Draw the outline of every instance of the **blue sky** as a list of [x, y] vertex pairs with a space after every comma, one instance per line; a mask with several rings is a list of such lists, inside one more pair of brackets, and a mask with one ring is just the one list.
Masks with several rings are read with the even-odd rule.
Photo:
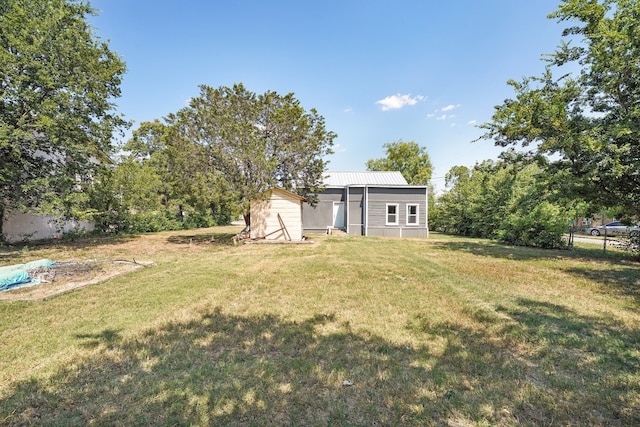
[[500, 150], [489, 141], [471, 142], [483, 133], [475, 126], [490, 120], [494, 107], [513, 94], [506, 80], [541, 74], [545, 67], [540, 55], [554, 52], [566, 24], [545, 17], [559, 5], [559, 0], [399, 0], [393, 1], [361, 0], [319, 1], [289, 0], [184, 0], [179, 2], [138, 0], [92, 0], [100, 15], [90, 18], [97, 32], [128, 64], [117, 109], [136, 125], [177, 111], [198, 95], [200, 83], [215, 87], [243, 83], [247, 89], [259, 94], [271, 90], [284, 95], [292, 91], [305, 109], [316, 108], [325, 119], [327, 128], [338, 134], [328, 170], [364, 170], [367, 159], [384, 157], [383, 143], [401, 140], [413, 141], [426, 148], [434, 166], [434, 185], [441, 190], [445, 173], [454, 165], [474, 166], [475, 162], [496, 157]]

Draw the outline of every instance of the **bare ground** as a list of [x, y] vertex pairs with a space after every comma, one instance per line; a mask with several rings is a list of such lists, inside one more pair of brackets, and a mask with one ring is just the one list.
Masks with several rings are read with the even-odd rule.
[[0, 300], [39, 300], [66, 292], [102, 282], [119, 275], [127, 273], [146, 266], [152, 265], [152, 262], [147, 262], [123, 260], [99, 260], [95, 260], [57, 263], [49, 267], [43, 267], [29, 272], [31, 277], [39, 279], [39, 283], [24, 286], [0, 293]]
[[[56, 265], [37, 273], [44, 281], [38, 285], [0, 292], [0, 300], [38, 300], [76, 289], [99, 283], [119, 275], [157, 263], [161, 263], [167, 258], [188, 256], [195, 252], [215, 250], [234, 246], [233, 238], [240, 230], [235, 226], [145, 234], [136, 236], [90, 237], [69, 241], [55, 241], [32, 243], [27, 246], [0, 246], [0, 266], [18, 264], [45, 258], [60, 262]], [[140, 258], [147, 260], [153, 261], [140, 261]]]

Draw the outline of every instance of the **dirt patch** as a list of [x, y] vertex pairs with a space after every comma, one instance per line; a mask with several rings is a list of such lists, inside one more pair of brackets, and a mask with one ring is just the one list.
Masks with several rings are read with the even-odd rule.
[[66, 292], [102, 282], [111, 278], [154, 264], [149, 262], [122, 260], [88, 260], [57, 263], [51, 266], [36, 269], [29, 272], [30, 277], [39, 279], [39, 283], [6, 291], [0, 292], [0, 300], [39, 300]]

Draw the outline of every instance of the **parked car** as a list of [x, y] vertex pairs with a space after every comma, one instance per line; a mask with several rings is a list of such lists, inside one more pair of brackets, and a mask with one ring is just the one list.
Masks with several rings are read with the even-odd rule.
[[586, 232], [594, 236], [599, 236], [605, 234], [605, 227], [606, 229], [606, 234], [609, 236], [627, 235], [628, 234], [632, 235], [638, 233], [640, 229], [637, 225], [635, 226], [624, 225], [619, 221], [615, 221], [599, 226], [587, 228]]

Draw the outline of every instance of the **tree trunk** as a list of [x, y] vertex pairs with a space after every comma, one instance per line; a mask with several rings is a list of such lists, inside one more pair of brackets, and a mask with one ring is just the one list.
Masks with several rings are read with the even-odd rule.
[[1, 203], [0, 206], [0, 243], [4, 242], [5, 238], [4, 237], [3, 230], [4, 218], [4, 214], [5, 210], [3, 205]]
[[250, 225], [250, 213], [243, 213], [243, 217], [245, 222], [245, 225], [248, 226]]

